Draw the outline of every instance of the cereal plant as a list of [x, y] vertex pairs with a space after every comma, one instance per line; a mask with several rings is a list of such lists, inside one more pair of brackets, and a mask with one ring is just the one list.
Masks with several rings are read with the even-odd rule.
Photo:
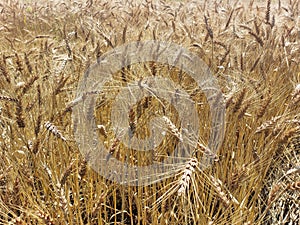
[[[9, 0], [0, 2], [0, 213], [0, 224], [184, 224], [299, 224], [300, 154], [300, 1], [294, 0], [206, 1], [133, 0], [119, 1], [91, 0], [65, 1]], [[101, 81], [104, 85], [102, 89], [86, 90], [84, 81], [104, 60], [108, 53], [132, 43], [145, 43], [149, 40], [173, 44], [187, 51], [164, 57], [172, 59], [175, 65], [154, 61], [132, 63], [124, 60], [120, 70], [114, 72], [108, 81], [103, 75], [89, 82], [96, 85]], [[101, 158], [101, 167], [117, 161], [136, 168], [166, 162], [163, 170], [151, 171], [137, 180], [128, 180], [130, 184], [116, 181], [100, 174], [95, 167]], [[216, 80], [221, 91], [201, 89], [193, 76], [175, 63], [184, 60], [188, 51], [199, 58], [209, 69], [211, 78]], [[211, 92], [215, 99], [225, 107], [224, 138], [210, 131], [215, 129], [213, 108], [214, 104], [207, 94]], [[106, 150], [104, 158], [85, 144], [92, 142], [95, 136]], [[76, 115], [80, 114], [81, 105], [86, 109], [83, 113], [94, 119], [95, 125], [86, 120], [87, 127]], [[123, 180], [122, 167], [109, 172]], [[118, 58], [108, 61], [112, 72]], [[192, 111], [185, 102], [191, 102], [195, 105]], [[221, 143], [210, 141], [212, 136]], [[136, 182], [146, 182], [141, 185], [132, 185]], [[142, 96], [133, 101], [131, 96]], [[176, 149], [180, 149], [180, 154], [175, 156]], [[191, 123], [187, 119], [197, 117]]]

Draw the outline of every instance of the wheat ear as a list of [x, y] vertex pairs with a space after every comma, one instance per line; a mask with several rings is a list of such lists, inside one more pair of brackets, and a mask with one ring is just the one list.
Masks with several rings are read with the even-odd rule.
[[277, 123], [281, 117], [282, 116], [275, 116], [277, 117], [272, 117], [272, 119], [267, 121], [262, 124], [256, 129], [255, 133], [261, 133], [262, 131], [271, 130], [269, 129], [274, 129]]
[[61, 176], [60, 181], [60, 183], [59, 181], [61, 187], [65, 184], [68, 177], [71, 173], [72, 172], [75, 161], [74, 159], [65, 170]]
[[18, 99], [7, 96], [0, 96], [0, 100], [13, 102], [17, 103], [18, 101]]
[[258, 111], [257, 115], [257, 119], [258, 118], [264, 117], [263, 116], [267, 110], [268, 107], [272, 99], [272, 95], [269, 94], [266, 99], [265, 99], [263, 103]]
[[25, 124], [23, 116], [23, 108], [22, 103], [21, 101], [17, 101], [16, 106], [16, 111], [15, 113], [16, 117], [16, 121], [19, 128], [24, 128], [25, 126]]
[[291, 104], [294, 105], [298, 105], [296, 104], [300, 102], [300, 84], [298, 84], [295, 88], [291, 96], [292, 96], [291, 99]]
[[273, 185], [273, 186], [271, 190], [268, 198], [267, 205], [270, 206], [271, 204], [275, 199], [278, 195], [279, 190], [281, 189], [281, 185], [277, 184]]
[[263, 41], [258, 35], [251, 31], [249, 31], [249, 34], [253, 36], [260, 45], [262, 48], [264, 46], [264, 42]]
[[36, 213], [36, 214], [39, 218], [43, 220], [46, 225], [53, 225], [55, 224], [53, 219], [50, 214], [46, 213], [43, 211], [42, 211], [39, 209]]
[[266, 23], [268, 23], [269, 25], [270, 21], [270, 14], [271, 0], [267, 0], [267, 5], [265, 17]]
[[45, 128], [52, 133], [52, 134], [61, 139], [64, 141], [66, 141], [66, 139], [57, 128], [57, 127], [48, 121], [45, 123]]
[[293, 182], [288, 184], [287, 189], [293, 190], [297, 190], [300, 191], [300, 181], [296, 181], [298, 182]]
[[218, 196], [227, 207], [231, 202], [232, 202], [238, 205], [240, 204], [234, 196], [228, 191], [227, 192], [227, 193], [224, 192], [222, 187], [223, 185], [222, 181], [213, 177], [214, 176], [210, 175], [211, 180], [213, 185], [216, 189]]
[[246, 93], [246, 88], [243, 88], [243, 89], [240, 93], [237, 99], [234, 107], [233, 112], [236, 112], [241, 108], [243, 100], [244, 100]]
[[195, 171], [195, 169], [199, 162], [198, 161], [196, 158], [192, 158], [192, 159], [188, 161], [186, 165], [180, 180], [179, 183], [178, 196], [182, 196], [186, 191], [188, 188], [190, 181], [193, 178], [191, 177]]
[[182, 143], [183, 139], [182, 134], [180, 133], [178, 128], [175, 125], [168, 117], [164, 116], [162, 117], [164, 121], [168, 127], [171, 131], [172, 134], [175, 135]]
[[213, 39], [214, 36], [212, 28], [209, 26], [208, 19], [205, 15], [204, 17], [205, 27], [207, 31], [210, 38]]
[[5, 64], [3, 64], [0, 60], [0, 71], [5, 78], [7, 83], [11, 83], [10, 76], [6, 68]]

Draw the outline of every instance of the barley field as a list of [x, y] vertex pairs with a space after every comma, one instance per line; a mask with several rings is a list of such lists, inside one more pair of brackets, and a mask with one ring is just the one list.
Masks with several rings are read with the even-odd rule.
[[[205, 225], [300, 224], [300, 28], [300, 2], [296, 0], [251, 0], [247, 1], [219, 0], [172, 1], [168, 0], [145, 0], [107, 1], [103, 0], [63, 1], [8, 0], [0, 2], [0, 207], [0, 224], [71, 224], [106, 224], [177, 225], [194, 224]], [[179, 68], [156, 62], [143, 62], [124, 67], [112, 75], [112, 79], [101, 92], [95, 91], [95, 106], [89, 114], [94, 115], [97, 127], [85, 130], [84, 139], [88, 139], [90, 134], [94, 134], [107, 150], [107, 162], [113, 159], [136, 166], [142, 166], [165, 161], [181, 143], [192, 140], [198, 145], [191, 155], [181, 155], [185, 163], [170, 165], [167, 170], [151, 174], [152, 182], [145, 185], [131, 185], [121, 184], [101, 175], [89, 163], [94, 156], [88, 153], [82, 155], [75, 132], [78, 136], [78, 122], [73, 119], [77, 104], [85, 98], [78, 99], [78, 87], [87, 72], [105, 53], [125, 44], [137, 41], [142, 42], [148, 40], [164, 41], [179, 45], [196, 55], [208, 66], [222, 93], [222, 103], [225, 108], [224, 134], [217, 152], [213, 153], [208, 149], [212, 125], [209, 101], [194, 79]], [[200, 115], [196, 125], [200, 132], [189, 132], [190, 139], [182, 138], [181, 115], [171, 103], [154, 95], [143, 98], [128, 109], [126, 104], [127, 98], [123, 98], [118, 101], [124, 103], [120, 111], [129, 125], [133, 135], [143, 141], [153, 133], [148, 127], [150, 119], [160, 129], [164, 129], [160, 144], [150, 151], [142, 152], [125, 145], [119, 138], [111, 117], [116, 96], [127, 88], [129, 83], [141, 81], [147, 77], [161, 77], [175, 83], [187, 93], [185, 97], [196, 103], [195, 111]], [[211, 166], [202, 169], [199, 163], [205, 155], [209, 155]], [[187, 116], [191, 113], [182, 107]]]

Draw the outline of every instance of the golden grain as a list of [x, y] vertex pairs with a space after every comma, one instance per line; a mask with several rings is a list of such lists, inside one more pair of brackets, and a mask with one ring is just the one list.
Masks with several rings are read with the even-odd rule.
[[[236, 1], [235, 5], [225, 1], [155, 1], [106, 1], [102, 0], [86, 1], [50, 1], [46, 4], [35, 0], [24, 3], [12, 0], [0, 4], [0, 137], [0, 223], [7, 224], [228, 224], [277, 224], [275, 215], [271, 220], [268, 214], [276, 214], [278, 200], [287, 199], [287, 193], [296, 193], [299, 189], [299, 181], [292, 179], [298, 175], [299, 125], [299, 74], [298, 33], [299, 1], [278, 1], [278, 5], [271, 1]], [[226, 128], [225, 137], [218, 152], [213, 152], [207, 147], [214, 144], [209, 142], [211, 126], [210, 108], [218, 105], [209, 105], [198, 83], [184, 72], [155, 62], [139, 63], [124, 68], [116, 74], [105, 90], [89, 91], [80, 97], [76, 96], [77, 84], [89, 67], [100, 60], [101, 56], [113, 48], [136, 40], [141, 41], [151, 39], [176, 43], [190, 50], [207, 64], [226, 98]], [[157, 127], [166, 127], [170, 134], [161, 136], [162, 142], [150, 152], [127, 148], [114, 132], [110, 118], [114, 98], [130, 81], [137, 81], [148, 76], [169, 78], [186, 92], [195, 103], [199, 117], [199, 130], [192, 134], [186, 134], [181, 120], [176, 113], [176, 109], [162, 108], [158, 98], [147, 97], [124, 111], [131, 134], [146, 139], [152, 134], [148, 126], [150, 120], [156, 116], [160, 118]], [[174, 163], [184, 157], [186, 164], [167, 164], [167, 170], [150, 175], [160, 181], [144, 187], [129, 187], [115, 184], [88, 167], [91, 153], [82, 155], [71, 132], [80, 128], [72, 118], [74, 107], [85, 102], [87, 95], [98, 96], [96, 109], [90, 109], [90, 115], [95, 116], [97, 127], [89, 132], [96, 132], [107, 149], [107, 160], [113, 157], [122, 162], [128, 155], [137, 165], [150, 162], [160, 163], [168, 157], [174, 158]], [[283, 204], [280, 211], [296, 212], [293, 198], [287, 209]], [[202, 169], [202, 156], [210, 159], [212, 166]], [[182, 145], [184, 154], [173, 156], [174, 149]], [[281, 180], [274, 178], [278, 170], [282, 171]], [[179, 54], [174, 56], [176, 62], [183, 56]], [[191, 150], [194, 155], [184, 155]], [[45, 130], [40, 130], [44, 120], [44, 124]], [[291, 219], [295, 225], [300, 221]], [[191, 140], [196, 146], [190, 146]], [[288, 160], [284, 165], [282, 159]]]

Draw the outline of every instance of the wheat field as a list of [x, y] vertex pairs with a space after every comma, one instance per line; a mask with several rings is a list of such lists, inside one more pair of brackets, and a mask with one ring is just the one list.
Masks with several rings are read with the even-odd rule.
[[[300, 224], [300, 4], [299, 0], [249, 1], [216, 0], [174, 1], [167, 0], [121, 1], [89, 0], [85, 1], [59, 1], [10, 0], [0, 2], [0, 201], [0, 224], [144, 224], [198, 224], [203, 225], [244, 224]], [[90, 155], [81, 154], [74, 132], [76, 125], [72, 119], [78, 85], [86, 72], [103, 54], [128, 42], [154, 40], [176, 43], [195, 54], [208, 65], [222, 92], [226, 109], [224, 140], [213, 158], [211, 166], [202, 170], [198, 163], [206, 153], [212, 123], [208, 101], [194, 79], [177, 68], [154, 62], [139, 63], [122, 69], [113, 75], [113, 80], [106, 84], [108, 88], [97, 94], [96, 106], [92, 113], [99, 127], [93, 131], [107, 149], [108, 160], [112, 158], [135, 165], [142, 166], [166, 159], [181, 141], [180, 116], [172, 104], [153, 96], [144, 98], [130, 109], [128, 114], [123, 108], [133, 134], [142, 139], [149, 136], [148, 122], [154, 115], [162, 117], [154, 123], [159, 127], [165, 127], [165, 134], [160, 145], [149, 153], [140, 153], [125, 146], [117, 137], [112, 127], [111, 115], [114, 99], [128, 83], [149, 77], [161, 76], [178, 84], [197, 105], [196, 110], [201, 116], [198, 124], [200, 136], [191, 134], [196, 141], [201, 140], [193, 155], [184, 156], [187, 163], [168, 167], [170, 171], [163, 171], [155, 182], [142, 186], [123, 185], [103, 177], [89, 165]]]

